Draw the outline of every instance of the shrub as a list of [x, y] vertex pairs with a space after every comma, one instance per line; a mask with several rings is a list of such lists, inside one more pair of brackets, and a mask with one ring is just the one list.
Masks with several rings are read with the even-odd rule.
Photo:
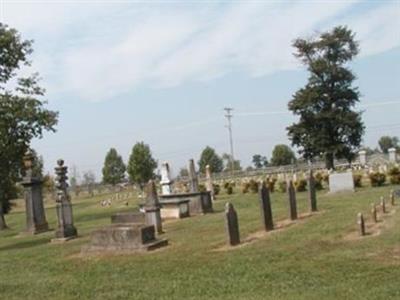
[[318, 190], [322, 190], [323, 188], [322, 182], [323, 182], [324, 175], [322, 173], [318, 172], [319, 173], [316, 173], [314, 177], [315, 179], [315, 189]]
[[249, 192], [250, 187], [250, 183], [248, 182], [244, 182], [243, 184], [242, 182], [242, 187], [241, 189], [244, 194]]
[[227, 189], [230, 185], [230, 183], [226, 181], [226, 182], [223, 183], [224, 190], [225, 189]]
[[266, 181], [266, 184], [268, 188], [269, 192], [274, 192], [275, 188], [275, 184], [277, 180], [276, 178], [272, 178], [268, 177]]
[[371, 186], [375, 187], [380, 186], [381, 186], [385, 183], [386, 179], [386, 175], [383, 173], [377, 172], [373, 172], [369, 174], [369, 178], [371, 183]]
[[249, 182], [249, 188], [252, 193], [257, 193], [258, 191], [258, 182], [252, 179]]
[[362, 187], [362, 175], [360, 174], [353, 174], [353, 178], [354, 186], [357, 187]]
[[218, 184], [213, 184], [214, 194], [214, 195], [218, 195], [220, 192], [220, 185]]
[[400, 169], [398, 167], [394, 167], [390, 169], [388, 173], [390, 177], [390, 183], [393, 184], [400, 184]]
[[301, 192], [306, 191], [307, 183], [308, 182], [304, 179], [298, 179], [298, 180], [294, 182], [294, 185], [297, 192]]
[[199, 184], [199, 192], [206, 192], [206, 188], [204, 184]]
[[233, 186], [232, 185], [228, 185], [227, 189], [226, 187], [226, 192], [228, 195], [233, 194]]
[[286, 192], [287, 186], [287, 185], [286, 181], [282, 180], [283, 181], [278, 181], [278, 191], [281, 192]]

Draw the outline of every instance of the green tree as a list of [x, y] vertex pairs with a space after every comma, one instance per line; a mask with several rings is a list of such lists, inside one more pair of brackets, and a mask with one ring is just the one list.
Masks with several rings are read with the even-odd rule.
[[[231, 171], [231, 155], [226, 153], [225, 152], [222, 156], [222, 159], [224, 163], [224, 171]], [[240, 162], [240, 160], [233, 160], [233, 170], [236, 171], [241, 171], [242, 169]]]
[[272, 153], [271, 164], [275, 166], [288, 165], [294, 163], [296, 159], [294, 153], [289, 146], [282, 144], [280, 144], [275, 146]]
[[105, 157], [104, 166], [102, 170], [103, 176], [103, 182], [107, 184], [115, 185], [122, 182], [124, 180], [126, 168], [122, 158], [117, 152], [115, 148], [111, 148]]
[[138, 184], [142, 190], [144, 186], [150, 179], [154, 178], [154, 171], [157, 166], [157, 163], [152, 156], [151, 151], [149, 146], [143, 142], [139, 142], [134, 145], [131, 153], [128, 164], [127, 170], [131, 181], [134, 183]]
[[307, 160], [317, 156], [324, 157], [327, 169], [334, 168], [334, 158], [345, 158], [350, 160], [360, 145], [364, 131], [364, 126], [361, 119], [361, 113], [353, 110], [355, 105], [359, 100], [359, 93], [357, 88], [352, 86], [355, 76], [346, 64], [354, 58], [359, 52], [359, 45], [354, 39], [354, 33], [346, 27], [339, 26], [328, 32], [321, 34], [318, 38], [307, 39], [296, 39], [293, 44], [296, 49], [295, 55], [307, 68], [310, 74], [306, 85], [295, 93], [288, 106], [292, 112], [300, 117], [298, 122], [288, 127], [288, 134], [293, 144], [300, 148], [299, 152]]
[[379, 139], [378, 143], [380, 148], [382, 152], [386, 154], [388, 153], [388, 149], [393, 148], [395, 148], [397, 151], [399, 148], [399, 144], [398, 146], [399, 141], [398, 137], [383, 136]]
[[266, 157], [259, 154], [255, 154], [254, 156], [253, 154], [252, 161], [253, 163], [255, 168], [258, 169], [269, 166], [268, 165], [268, 161]]
[[202, 151], [200, 159], [198, 163], [200, 172], [205, 173], [206, 167], [208, 165], [210, 166], [211, 172], [213, 172], [217, 173], [222, 171], [223, 169], [223, 161], [218, 155], [213, 148], [212, 148], [208, 146]]
[[3, 217], [3, 213], [7, 213], [10, 209], [10, 200], [16, 196], [16, 183], [20, 178], [24, 153], [28, 150], [30, 143], [33, 138], [41, 138], [44, 131], [55, 131], [55, 126], [57, 122], [57, 113], [46, 109], [43, 105], [47, 102], [40, 100], [44, 95], [44, 91], [38, 84], [38, 74], [34, 74], [28, 77], [17, 77], [17, 70], [30, 64], [28, 57], [32, 52], [32, 41], [22, 40], [18, 32], [1, 23], [0, 24], [0, 229], [7, 227]]

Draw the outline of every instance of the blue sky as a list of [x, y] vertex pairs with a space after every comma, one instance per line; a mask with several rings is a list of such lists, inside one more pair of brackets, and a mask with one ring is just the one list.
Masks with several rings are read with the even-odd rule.
[[308, 37], [337, 25], [347, 25], [356, 32], [362, 51], [351, 65], [358, 77], [356, 83], [362, 95], [359, 109], [364, 110], [363, 119], [367, 128], [363, 143], [374, 148], [380, 135], [400, 135], [400, 1], [394, 1], [170, 1], [4, 1], [0, 2], [0, 17], [2, 21], [19, 30], [25, 39], [34, 39], [33, 66], [20, 73], [40, 72], [49, 107], [61, 112], [57, 133], [46, 134], [43, 139], [34, 141], [33, 146], [43, 155], [47, 170], [52, 170], [56, 160], [62, 156], [69, 166], [75, 165], [81, 173], [88, 170], [94, 171], [99, 179], [105, 153], [114, 146], [126, 160], [134, 143], [139, 140], [148, 143], [159, 161], [169, 161], [176, 172], [191, 158], [198, 159], [201, 151], [208, 144], [220, 153], [228, 152], [229, 146], [222, 108], [228, 106], [234, 107], [233, 123], [235, 155], [244, 166], [249, 165], [253, 154], [259, 153], [270, 157], [273, 146], [278, 143], [289, 144], [285, 128], [296, 119], [287, 111], [287, 103], [294, 92], [306, 82], [307, 74], [302, 66], [293, 58], [291, 43], [295, 37]]

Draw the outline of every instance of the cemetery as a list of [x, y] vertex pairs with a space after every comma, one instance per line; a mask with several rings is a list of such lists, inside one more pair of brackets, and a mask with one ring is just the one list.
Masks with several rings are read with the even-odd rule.
[[[398, 76], [400, 41], [395, 33], [400, 15], [399, 7], [390, 2], [375, 3], [319, 2], [229, 1], [215, 2], [55, 1], [1, 1], [0, 6], [0, 299], [146, 299], [345, 299], [360, 300], [400, 299], [400, 144], [397, 119]], [[44, 85], [37, 69], [44, 69]], [[32, 55], [36, 37], [39, 51]]]

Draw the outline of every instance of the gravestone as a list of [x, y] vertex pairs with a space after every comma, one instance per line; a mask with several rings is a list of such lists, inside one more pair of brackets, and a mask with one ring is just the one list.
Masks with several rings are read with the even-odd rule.
[[70, 197], [67, 190], [68, 189], [67, 178], [67, 168], [64, 164], [64, 160], [60, 159], [57, 162], [58, 166], [55, 168], [56, 178], [57, 199], [56, 200], [56, 208], [58, 220], [58, 227], [55, 233], [55, 237], [57, 238], [52, 241], [66, 241], [77, 237], [77, 229], [74, 227], [73, 222], [72, 206], [70, 201]]
[[190, 188], [190, 192], [195, 193], [199, 191], [198, 177], [197, 176], [195, 168], [195, 164], [193, 159], [190, 159], [189, 162], [189, 172]]
[[260, 202], [261, 210], [261, 217], [263, 226], [266, 231], [269, 231], [274, 229], [272, 212], [269, 191], [264, 182], [263, 182], [259, 191]]
[[395, 198], [394, 191], [392, 190], [390, 190], [390, 196], [389, 196], [390, 198], [390, 202], [393, 207], [395, 204]]
[[360, 213], [362, 212], [358, 213], [357, 218], [357, 222], [359, 229], [359, 233], [362, 237], [363, 236], [366, 234], [365, 229], [365, 223], [364, 218], [362, 213]]
[[361, 166], [365, 166], [367, 163], [366, 152], [365, 150], [361, 150], [360, 152], [359, 150], [359, 161]]
[[371, 205], [372, 208], [371, 211], [372, 218], [375, 224], [376, 223], [378, 222], [377, 215], [376, 205], [374, 203], [372, 204]]
[[168, 162], [164, 162], [161, 167], [161, 181], [160, 181], [162, 193], [160, 194], [167, 195], [168, 195], [172, 193], [172, 182], [171, 178], [170, 169]]
[[240, 243], [239, 228], [238, 219], [237, 214], [232, 204], [228, 202], [225, 206], [225, 217], [226, 227], [228, 238], [228, 244], [232, 246], [234, 246]]
[[32, 168], [34, 161], [34, 156], [29, 150], [24, 157], [24, 162], [26, 173], [21, 184], [24, 188], [25, 192], [26, 218], [26, 226], [27, 224], [26, 233], [36, 234], [50, 230], [49, 229], [48, 224], [46, 220], [45, 212], [43, 202], [42, 189], [43, 181], [41, 178], [34, 176], [32, 172]]
[[147, 185], [145, 190], [146, 194], [146, 199], [145, 204], [143, 208], [145, 215], [145, 223], [154, 225], [155, 229], [156, 229], [157, 233], [162, 233], [162, 224], [160, 210], [160, 205], [155, 184], [153, 180], [150, 180]]
[[287, 191], [289, 203], [289, 211], [290, 219], [292, 220], [296, 220], [297, 218], [297, 207], [295, 190], [292, 179], [291, 181], [290, 179], [287, 185]]
[[211, 170], [209, 165], [207, 165], [206, 168], [206, 189], [209, 193], [210, 191], [211, 199], [213, 202], [215, 199], [214, 189], [212, 179]]
[[311, 171], [310, 169], [307, 180], [308, 188], [308, 193], [310, 206], [310, 210], [313, 212], [316, 212], [317, 210], [316, 190], [315, 187], [315, 180], [312, 169]]
[[380, 199], [380, 202], [382, 213], [386, 213], [387, 212], [386, 207], [385, 197], [384, 199], [383, 195]]
[[329, 176], [329, 189], [331, 193], [342, 192], [347, 192], [349, 191], [354, 192], [354, 183], [353, 176], [351, 171], [347, 171], [349, 172], [341, 173], [331, 173]]
[[396, 148], [390, 148], [389, 150], [388, 148], [389, 157], [389, 161], [393, 163], [396, 163], [397, 159]]

